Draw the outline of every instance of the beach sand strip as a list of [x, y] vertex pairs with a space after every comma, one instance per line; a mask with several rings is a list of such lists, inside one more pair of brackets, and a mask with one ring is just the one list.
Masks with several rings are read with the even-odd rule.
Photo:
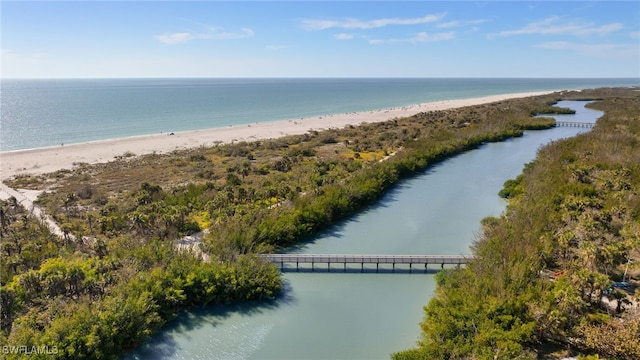
[[506, 94], [464, 99], [447, 100], [393, 108], [313, 117], [224, 127], [211, 129], [180, 132], [138, 136], [115, 139], [63, 145], [52, 147], [6, 152], [0, 153], [0, 161], [1, 179], [6, 179], [21, 174], [42, 174], [64, 169], [72, 169], [75, 164], [82, 163], [94, 164], [112, 161], [116, 157], [128, 154], [140, 155], [154, 153], [163, 153], [202, 146], [213, 146], [217, 144], [277, 138], [288, 135], [303, 134], [313, 130], [320, 130], [332, 128], [342, 128], [349, 125], [386, 121], [396, 118], [411, 116], [418, 113], [491, 103], [508, 99], [536, 96], [552, 93], [554, 91], [534, 92]]

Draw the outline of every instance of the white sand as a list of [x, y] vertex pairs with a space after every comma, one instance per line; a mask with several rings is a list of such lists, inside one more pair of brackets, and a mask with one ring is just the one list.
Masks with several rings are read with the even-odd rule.
[[162, 134], [131, 137], [51, 147], [0, 153], [0, 180], [12, 177], [19, 174], [42, 174], [64, 169], [72, 169], [75, 163], [100, 163], [109, 161], [128, 152], [138, 155], [153, 153], [166, 153], [174, 150], [213, 145], [219, 142], [226, 143], [237, 141], [248, 141], [281, 137], [287, 135], [303, 134], [311, 130], [319, 130], [331, 128], [340, 128], [350, 125], [356, 125], [366, 122], [378, 122], [413, 115], [417, 113], [490, 103], [508, 99], [548, 94], [552, 91], [496, 95], [477, 98], [440, 101], [402, 107], [353, 113], [332, 115], [301, 119], [233, 126], [204, 130], [178, 132], [174, 135]]

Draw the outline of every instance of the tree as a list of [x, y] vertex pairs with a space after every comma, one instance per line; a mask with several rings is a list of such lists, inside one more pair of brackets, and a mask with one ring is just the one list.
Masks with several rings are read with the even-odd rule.
[[67, 244], [71, 242], [71, 234], [73, 230], [73, 228], [72, 224], [68, 223], [63, 223], [60, 228], [63, 233], [65, 244]]
[[251, 166], [251, 162], [247, 160], [246, 160], [242, 162], [240, 170], [240, 174], [242, 175], [242, 179], [243, 179], [250, 174]]

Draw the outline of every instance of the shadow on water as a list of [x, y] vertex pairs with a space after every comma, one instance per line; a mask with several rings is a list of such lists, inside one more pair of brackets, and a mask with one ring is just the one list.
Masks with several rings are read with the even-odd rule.
[[447, 161], [465, 153], [465, 152], [458, 154], [431, 165], [404, 178], [386, 190], [384, 194], [378, 199], [364, 206], [351, 215], [336, 221], [327, 228], [312, 235], [302, 240], [295, 244], [289, 246], [281, 251], [283, 253], [294, 253], [303, 252], [306, 247], [326, 238], [331, 238], [340, 239], [344, 237], [344, 230], [355, 223], [359, 223], [361, 218], [369, 214], [392, 206], [399, 201], [398, 195], [402, 192], [412, 188], [411, 181], [427, 176], [433, 173]]
[[128, 360], [166, 358], [172, 358], [183, 350], [174, 334], [180, 334], [191, 341], [190, 334], [206, 326], [218, 327], [233, 315], [240, 315], [244, 317], [256, 316], [297, 302], [293, 296], [292, 287], [289, 280], [283, 279], [283, 286], [281, 294], [274, 299], [250, 301], [225, 305], [220, 304], [195, 307], [181, 313], [173, 319], [165, 323], [163, 327], [134, 350], [125, 354], [121, 359]]
[[362, 268], [358, 267], [347, 267], [346, 269], [342, 267], [331, 267], [331, 270], [327, 269], [326, 265], [318, 265], [313, 269], [306, 267], [297, 268], [293, 267], [286, 267], [280, 271], [284, 273], [324, 274], [333, 273], [339, 274], [343, 273], [350, 274], [365, 274], [369, 275], [384, 274], [400, 274], [405, 275], [409, 274], [414, 275], [433, 275], [443, 270], [439, 267], [437, 268], [429, 268], [425, 269], [418, 266], [411, 269], [407, 268], [397, 268], [393, 269], [389, 267], [381, 268], [378, 269], [369, 267]]

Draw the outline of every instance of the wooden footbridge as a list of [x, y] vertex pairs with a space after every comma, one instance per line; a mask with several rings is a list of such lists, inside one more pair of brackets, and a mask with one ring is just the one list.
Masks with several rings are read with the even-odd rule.
[[573, 127], [592, 128], [595, 124], [596, 123], [582, 122], [576, 122], [560, 121], [556, 121], [555, 125], [557, 126], [555, 127]]
[[286, 264], [296, 264], [296, 270], [298, 270], [301, 264], [311, 264], [311, 271], [315, 270], [315, 264], [326, 264], [328, 272], [331, 270], [331, 264], [342, 264], [345, 272], [348, 264], [360, 264], [361, 271], [364, 271], [365, 264], [375, 264], [378, 271], [380, 264], [391, 264], [394, 271], [396, 265], [401, 264], [409, 265], [409, 270], [414, 265], [423, 265], [426, 271], [428, 264], [440, 265], [442, 269], [446, 265], [452, 265], [459, 266], [468, 263], [472, 257], [463, 255], [369, 255], [347, 254], [262, 254], [263, 258], [273, 263], [280, 264], [281, 269], [284, 270]]

